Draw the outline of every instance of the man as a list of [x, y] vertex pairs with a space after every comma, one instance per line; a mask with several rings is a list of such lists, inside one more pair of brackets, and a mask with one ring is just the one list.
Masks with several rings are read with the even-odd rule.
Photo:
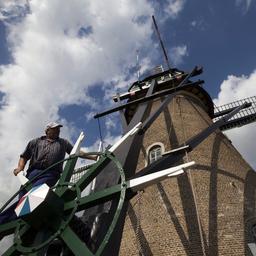
[[[23, 171], [28, 160], [30, 160], [29, 166], [27, 172], [27, 178], [30, 179], [39, 174], [43, 170], [64, 159], [67, 152], [69, 155], [73, 147], [67, 140], [59, 137], [61, 124], [54, 122], [50, 122], [46, 127], [45, 131], [46, 135], [39, 138], [34, 139], [29, 142], [25, 150], [21, 155], [18, 163], [18, 167], [14, 169], [13, 173], [16, 175], [20, 172]], [[62, 171], [63, 163], [59, 163], [51, 168], [44, 174], [34, 181], [33, 180], [33, 185], [37, 185], [45, 183], [50, 187], [54, 185], [58, 180]], [[90, 156], [84, 152], [80, 151], [79, 157], [96, 160], [96, 156]]]
[[[26, 147], [24, 152], [20, 156], [18, 163], [18, 167], [14, 169], [13, 173], [16, 177], [19, 172], [23, 171], [26, 165], [27, 161], [30, 161], [26, 177], [30, 180], [37, 175], [47, 168], [51, 167], [50, 169], [31, 182], [33, 186], [36, 186], [45, 183], [50, 187], [56, 184], [61, 174], [63, 166], [63, 162], [59, 163], [55, 165], [54, 164], [64, 159], [67, 152], [69, 155], [73, 147], [67, 140], [59, 137], [60, 132], [60, 128], [64, 126], [55, 122], [50, 122], [45, 129], [46, 136], [42, 136], [38, 138], [31, 140]], [[17, 203], [15, 203], [7, 209], [2, 213], [0, 215], [0, 224], [7, 222], [16, 218], [14, 211]], [[88, 154], [80, 150], [79, 157], [84, 158], [92, 160], [96, 160], [97, 156], [88, 155]], [[21, 191], [18, 197], [22, 197], [27, 191]]]

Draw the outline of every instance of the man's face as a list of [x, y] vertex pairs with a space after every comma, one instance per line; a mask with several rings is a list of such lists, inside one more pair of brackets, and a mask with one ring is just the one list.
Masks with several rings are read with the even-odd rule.
[[60, 127], [57, 127], [53, 128], [49, 128], [46, 133], [47, 137], [47, 138], [52, 139], [57, 139], [59, 137], [60, 131]]

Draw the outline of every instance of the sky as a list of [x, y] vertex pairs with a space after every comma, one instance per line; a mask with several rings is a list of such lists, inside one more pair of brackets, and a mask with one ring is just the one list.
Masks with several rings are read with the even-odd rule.
[[[155, 16], [172, 66], [187, 71], [192, 70], [195, 65], [203, 66], [204, 72], [199, 78], [205, 80], [204, 87], [218, 106], [239, 99], [256, 95], [256, 56], [255, 52], [256, 40], [255, 26], [256, 22], [256, 0], [211, 1], [207, 0], [163, 0], [159, 1], [147, 0], [130, 1], [126, 0], [75, 0], [71, 1], [53, 0], [0, 0], [0, 164], [1, 168], [0, 179], [0, 201], [1, 205], [19, 187], [17, 179], [12, 176], [12, 170], [16, 167], [19, 156], [30, 139], [43, 135], [45, 125], [50, 121], [55, 120], [63, 123], [62, 136], [74, 142], [82, 130], [86, 136], [83, 146], [86, 150], [96, 150], [100, 141], [99, 124], [93, 117], [95, 114], [115, 106], [111, 98], [116, 92], [125, 92], [137, 78], [137, 66], [136, 59], [138, 54], [141, 77], [146, 77], [154, 67], [161, 64], [166, 67], [152, 23], [151, 15]], [[246, 160], [256, 169], [256, 162], [254, 154], [256, 150], [255, 141], [256, 123], [237, 129], [233, 129], [227, 134]], [[113, 143], [121, 134], [118, 115], [114, 114], [100, 120], [101, 132], [105, 145]]]

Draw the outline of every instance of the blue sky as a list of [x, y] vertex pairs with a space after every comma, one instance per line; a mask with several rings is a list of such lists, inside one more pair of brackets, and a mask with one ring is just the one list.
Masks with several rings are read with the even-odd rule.
[[[129, 1], [111, 0], [75, 0], [71, 1], [53, 0], [0, 0], [0, 149], [1, 153], [0, 202], [4, 201], [18, 186], [18, 182], [9, 174], [17, 164], [19, 154], [31, 138], [42, 135], [46, 123], [52, 120], [58, 120], [64, 124], [62, 135], [74, 142], [81, 130], [85, 131], [86, 138], [83, 146], [90, 150], [95, 150], [99, 142], [98, 122], [92, 116], [115, 105], [110, 98], [117, 92], [125, 92], [136, 79], [136, 54], [139, 53], [140, 71], [143, 77], [154, 67], [164, 63], [162, 52], [152, 25], [151, 15], [155, 15], [172, 66], [188, 71], [196, 65], [204, 66], [204, 73], [199, 78], [205, 80], [204, 87], [214, 99], [215, 104], [220, 105], [239, 99], [256, 95], [256, 56], [255, 52], [256, 40], [255, 26], [256, 22], [256, 0], [211, 1], [207, 0], [164, 0], [160, 1], [146, 0]], [[252, 124], [242, 128], [232, 130], [227, 134], [248, 162], [256, 168], [256, 162], [254, 154], [256, 150], [255, 141], [256, 124]], [[106, 143], [113, 143], [121, 133], [117, 114], [101, 119], [102, 134]]]
[[[189, 56], [184, 63], [184, 67], [188, 68], [195, 63], [201, 64], [204, 68], [204, 77], [206, 81], [206, 88], [212, 97], [216, 97], [219, 91], [219, 86], [225, 77], [231, 74], [239, 76], [243, 74], [249, 75], [255, 68], [255, 54], [254, 49], [256, 41], [256, 37], [253, 31], [253, 25], [256, 21], [256, 6], [254, 2], [246, 13], [241, 8], [241, 6], [234, 6], [234, 1], [189, 1], [188, 6], [181, 15], [175, 31], [178, 31], [176, 37], [177, 43], [181, 42], [188, 43]], [[191, 28], [194, 21], [199, 25]], [[191, 17], [195, 20], [191, 22]]]

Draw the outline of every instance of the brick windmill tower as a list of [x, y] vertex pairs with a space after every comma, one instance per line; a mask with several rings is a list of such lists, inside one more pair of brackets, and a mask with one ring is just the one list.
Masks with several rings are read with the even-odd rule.
[[[256, 210], [255, 201], [256, 173], [222, 132], [223, 131], [248, 124], [256, 120], [256, 97], [252, 97], [221, 106], [215, 107], [210, 96], [203, 88], [204, 80], [192, 81], [193, 77], [202, 74], [202, 68], [196, 67], [190, 72], [186, 72], [176, 69], [169, 68], [168, 70], [158, 69], [155, 74], [133, 84], [127, 92], [113, 97], [114, 101], [119, 102], [120, 106], [95, 116], [99, 117], [115, 111], [120, 111], [124, 133], [139, 121], [143, 122], [138, 136], [128, 149], [127, 158], [123, 163], [128, 177], [140, 177], [146, 174], [159, 171], [177, 164], [195, 161], [196, 165], [184, 172], [178, 172], [176, 176], [153, 185], [144, 189], [129, 201], [123, 219], [124, 230], [119, 230], [120, 240], [120, 246], [119, 255], [164, 255], [168, 256], [187, 255], [202, 255], [206, 256], [229, 255], [256, 255]], [[160, 39], [161, 44], [168, 63], [166, 52]]]
[[[196, 165], [184, 173], [146, 188], [130, 201], [127, 211], [120, 249], [120, 255], [149, 255], [252, 255], [250, 248], [254, 251], [254, 227], [256, 223], [255, 200], [256, 174], [232, 144], [232, 143], [221, 131], [246, 124], [255, 120], [255, 97], [243, 100], [217, 108], [219, 112], [214, 112], [213, 102], [202, 86], [203, 81], [180, 83], [189, 74], [182, 71], [172, 69], [157, 74], [142, 81], [133, 84], [128, 93], [120, 96], [121, 100], [127, 98], [129, 103], [147, 98], [146, 94], [154, 80], [156, 84], [153, 93], [160, 96], [149, 101], [145, 119], [148, 121], [153, 117], [146, 127], [143, 138], [136, 167], [136, 174], [139, 175], [146, 170], [158, 170], [175, 163], [195, 161]], [[217, 122], [240, 106], [248, 106], [229, 120], [217, 125]], [[125, 108], [125, 118], [129, 122], [136, 113], [138, 106], [131, 105]], [[203, 70], [195, 68], [190, 74], [197, 75]], [[161, 164], [167, 156], [170, 159], [162, 167]], [[245, 103], [252, 102], [251, 106]]]

